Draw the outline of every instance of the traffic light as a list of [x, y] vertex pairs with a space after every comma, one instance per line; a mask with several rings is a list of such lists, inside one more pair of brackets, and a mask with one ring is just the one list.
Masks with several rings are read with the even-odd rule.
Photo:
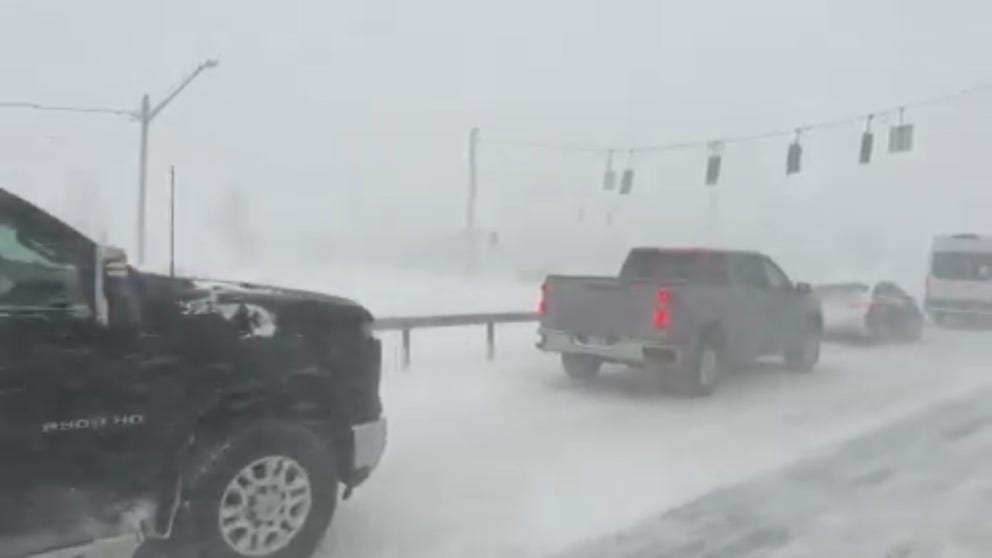
[[872, 156], [874, 136], [870, 131], [865, 131], [862, 135], [859, 156], [859, 160], [860, 164], [869, 164]]
[[615, 171], [611, 169], [607, 169], [604, 174], [603, 186], [605, 191], [611, 191], [615, 189], [616, 177]]
[[634, 177], [634, 171], [630, 168], [626, 168], [623, 172], [620, 185], [619, 194], [626, 195], [630, 193], [632, 189]]
[[792, 144], [789, 145], [787, 153], [786, 170], [786, 174], [791, 175], [800, 172], [801, 168], [802, 147], [799, 142], [798, 133], [797, 137]]
[[889, 141], [889, 149], [890, 153], [898, 153], [911, 151], [913, 146], [913, 138], [914, 126], [911, 124], [900, 124], [890, 128]]
[[709, 156], [707, 161], [705, 179], [705, 184], [708, 186], [714, 186], [718, 182], [721, 170], [722, 156], [719, 154], [714, 153]]

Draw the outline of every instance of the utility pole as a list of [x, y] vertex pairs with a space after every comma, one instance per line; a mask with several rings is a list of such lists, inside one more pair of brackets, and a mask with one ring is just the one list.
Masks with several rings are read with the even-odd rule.
[[468, 190], [466, 212], [466, 231], [468, 255], [468, 272], [474, 272], [476, 261], [476, 211], [477, 189], [477, 153], [479, 133], [479, 128], [474, 127], [470, 130], [469, 141], [469, 149]]
[[202, 63], [182, 81], [160, 102], [154, 108], [150, 108], [150, 100], [147, 94], [143, 96], [139, 117], [141, 128], [139, 159], [139, 166], [137, 226], [137, 259], [139, 264], [144, 264], [146, 252], [146, 222], [147, 180], [148, 135], [151, 122], [171, 102], [203, 71], [214, 68], [219, 64], [215, 59], [208, 59]]
[[139, 168], [138, 189], [137, 228], [137, 259], [139, 264], [143, 264], [145, 260], [146, 211], [147, 185], [147, 169], [148, 137], [150, 121], [150, 99], [146, 93], [142, 98], [141, 108], [139, 114], [140, 126]]
[[175, 277], [175, 168], [173, 164], [170, 168], [170, 197], [169, 228], [170, 240], [169, 247], [169, 271], [170, 277]]
[[466, 214], [466, 227], [469, 234], [474, 236], [475, 230], [475, 220], [477, 189], [477, 152], [479, 128], [472, 128], [470, 132], [469, 141], [469, 163], [468, 186], [468, 192]]

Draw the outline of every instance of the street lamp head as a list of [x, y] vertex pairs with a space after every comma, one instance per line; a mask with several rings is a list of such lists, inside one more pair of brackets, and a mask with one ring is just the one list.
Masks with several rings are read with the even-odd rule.
[[209, 69], [216, 68], [219, 63], [219, 61], [215, 59], [208, 59], [203, 65], [204, 68]]

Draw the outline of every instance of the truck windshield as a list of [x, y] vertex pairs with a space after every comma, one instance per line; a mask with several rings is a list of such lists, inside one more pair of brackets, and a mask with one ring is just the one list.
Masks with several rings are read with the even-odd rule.
[[936, 279], [965, 281], [987, 281], [992, 280], [992, 253], [956, 252], [939, 252], [934, 254], [932, 266], [932, 274]]
[[725, 282], [726, 274], [726, 263], [724, 255], [704, 252], [670, 252], [655, 250], [635, 250], [630, 253], [620, 271], [620, 277], [630, 279], [649, 279], [658, 281], [687, 282], [710, 284]]

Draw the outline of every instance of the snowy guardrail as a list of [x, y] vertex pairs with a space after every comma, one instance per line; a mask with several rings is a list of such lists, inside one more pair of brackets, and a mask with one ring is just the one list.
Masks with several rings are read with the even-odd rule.
[[408, 369], [410, 363], [411, 347], [411, 332], [415, 329], [453, 327], [480, 325], [485, 326], [487, 360], [493, 360], [495, 353], [495, 325], [506, 323], [522, 323], [536, 321], [539, 316], [534, 312], [502, 312], [496, 313], [462, 314], [433, 315], [400, 317], [388, 317], [376, 319], [374, 328], [379, 331], [401, 331], [402, 347], [401, 365], [402, 369]]

